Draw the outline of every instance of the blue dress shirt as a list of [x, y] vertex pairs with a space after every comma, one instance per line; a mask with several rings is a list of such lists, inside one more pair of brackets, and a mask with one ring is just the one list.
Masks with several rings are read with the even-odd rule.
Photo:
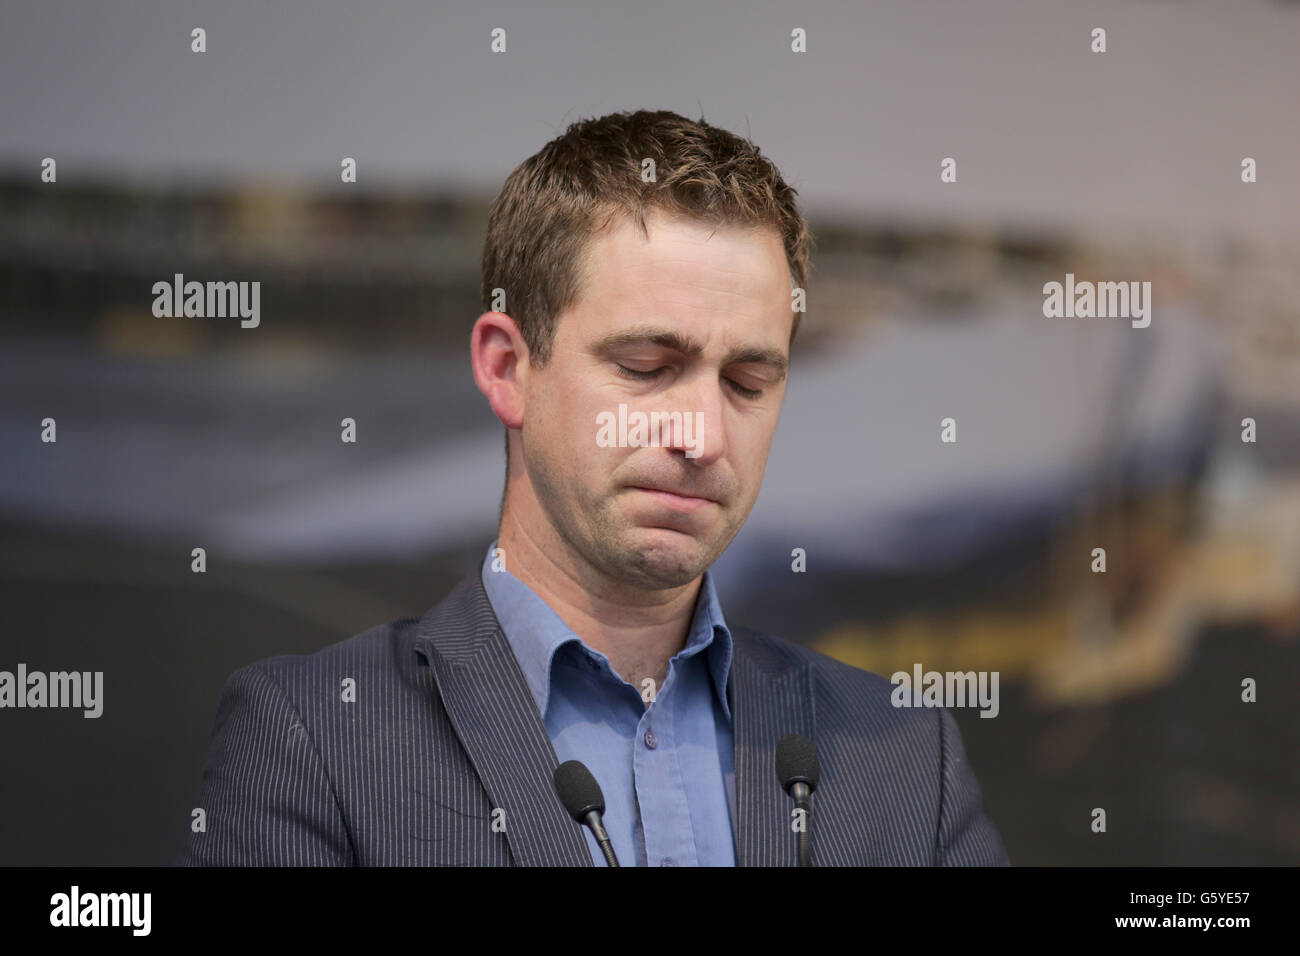
[[[606, 808], [603, 819], [620, 865], [734, 866], [734, 753], [732, 717], [725, 693], [733, 646], [709, 572], [705, 571], [686, 643], [670, 662], [667, 678], [647, 707], [639, 689], [614, 672], [607, 657], [586, 645], [533, 590], [505, 570], [493, 571], [494, 540], [480, 572], [488, 598], [526, 678], [560, 763], [577, 758], [589, 768], [602, 789]], [[589, 829], [582, 826], [596, 866], [605, 866], [605, 859]]]

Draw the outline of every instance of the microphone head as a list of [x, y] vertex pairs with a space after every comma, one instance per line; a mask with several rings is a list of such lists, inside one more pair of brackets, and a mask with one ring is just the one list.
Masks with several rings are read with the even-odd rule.
[[592, 773], [582, 762], [575, 760], [568, 760], [558, 766], [554, 773], [554, 785], [562, 803], [569, 814], [579, 823], [585, 823], [587, 814], [594, 810], [603, 814], [605, 809], [602, 792]]
[[810, 793], [816, 789], [819, 776], [819, 764], [816, 746], [809, 738], [800, 734], [789, 734], [782, 738], [777, 746], [775, 759], [777, 775], [783, 789], [787, 791], [797, 782], [807, 783]]

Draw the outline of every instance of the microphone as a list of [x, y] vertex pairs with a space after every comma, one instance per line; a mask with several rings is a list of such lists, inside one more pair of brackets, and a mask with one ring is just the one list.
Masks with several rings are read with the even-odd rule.
[[804, 810], [804, 826], [799, 833], [799, 865], [805, 867], [811, 866], [811, 851], [810, 838], [811, 816], [810, 798], [817, 785], [819, 776], [819, 764], [816, 746], [810, 739], [800, 734], [788, 734], [778, 742], [775, 759], [777, 775], [782, 787], [794, 800], [796, 809]]
[[589, 769], [579, 760], [569, 760], [556, 767], [554, 774], [554, 785], [564, 807], [576, 822], [590, 828], [604, 855], [608, 866], [616, 868], [619, 864], [601, 818], [605, 808], [602, 791]]

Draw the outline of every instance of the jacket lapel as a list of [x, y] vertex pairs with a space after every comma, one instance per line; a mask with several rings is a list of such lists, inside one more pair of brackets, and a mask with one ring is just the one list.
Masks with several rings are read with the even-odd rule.
[[414, 644], [433, 668], [444, 708], [492, 803], [505, 811], [505, 835], [516, 863], [526, 866], [593, 866], [584, 829], [569, 817], [555, 792], [552, 773], [559, 762], [530, 690], [495, 616], [477, 571], [460, 582], [447, 597], [421, 619]]
[[[734, 656], [728, 686], [734, 718], [734, 745], [737, 812], [736, 837], [737, 862], [739, 866], [797, 866], [797, 835], [791, 830], [793, 800], [781, 787], [775, 768], [776, 745], [785, 734], [800, 733], [816, 741], [813, 702], [813, 672], [811, 666], [745, 628], [733, 628]], [[812, 799], [813, 860], [816, 864], [816, 794]]]
[[[583, 828], [568, 816], [554, 791], [553, 773], [558, 761], [544, 724], [476, 570], [420, 620], [415, 645], [433, 668], [444, 708], [494, 807], [506, 809], [505, 834], [515, 861], [524, 866], [594, 866]], [[728, 694], [733, 716], [737, 816], [735, 836], [738, 866], [796, 866], [797, 844], [791, 825], [793, 802], [780, 786], [775, 769], [776, 746], [785, 734], [801, 733], [815, 740], [812, 667], [745, 628], [735, 627], [733, 659], [728, 681]], [[813, 860], [817, 860], [816, 829], [814, 825]]]

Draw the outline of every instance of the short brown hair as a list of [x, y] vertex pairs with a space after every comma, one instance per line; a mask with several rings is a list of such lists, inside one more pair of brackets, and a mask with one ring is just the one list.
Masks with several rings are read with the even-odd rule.
[[[793, 288], [805, 287], [813, 237], [796, 203], [797, 191], [786, 184], [776, 167], [750, 141], [725, 130], [666, 111], [639, 110], [579, 121], [518, 166], [509, 176], [491, 209], [483, 254], [481, 295], [484, 311], [491, 311], [494, 289], [504, 289], [507, 313], [515, 320], [530, 351], [530, 364], [541, 367], [549, 360], [557, 318], [576, 301], [580, 288], [580, 267], [588, 240], [620, 215], [630, 215], [648, 238], [645, 213], [652, 208], [715, 225], [773, 226], [782, 237]], [[642, 182], [642, 162], [652, 158], [657, 182]], [[802, 314], [796, 310], [792, 322], [791, 345]]]

